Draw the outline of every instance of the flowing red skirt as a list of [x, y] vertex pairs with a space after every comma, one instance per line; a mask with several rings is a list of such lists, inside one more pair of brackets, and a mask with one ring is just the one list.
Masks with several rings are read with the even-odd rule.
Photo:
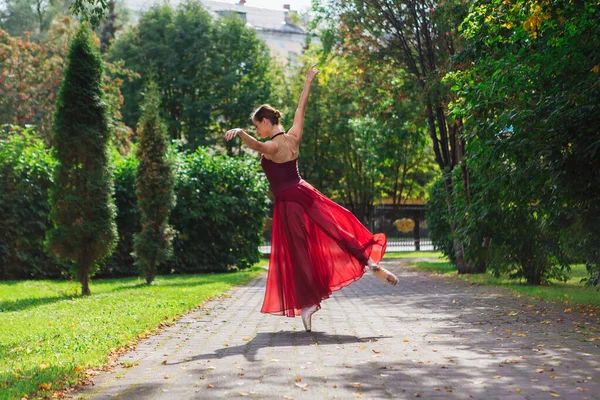
[[329, 199], [305, 181], [297, 185], [283, 190], [277, 194], [274, 206], [271, 254], [265, 296], [261, 312], [292, 317], [299, 315], [301, 308], [317, 304], [330, 296], [332, 292], [340, 289], [361, 278], [369, 257], [378, 264], [386, 250], [386, 238], [384, 234], [373, 234], [349, 211]]

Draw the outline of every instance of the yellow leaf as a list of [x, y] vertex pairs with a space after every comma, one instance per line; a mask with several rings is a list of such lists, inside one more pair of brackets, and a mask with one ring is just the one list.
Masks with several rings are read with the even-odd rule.
[[403, 342], [409, 342], [409, 340], [408, 339], [404, 339]]
[[521, 389], [520, 388], [516, 388], [515, 391], [515, 392], [520, 393], [521, 391]]
[[516, 336], [522, 337], [526, 337], [527, 335], [522, 333], [520, 334], [519, 334]]
[[47, 364], [42, 364], [44, 363], [40, 364], [39, 368], [43, 370], [44, 369], [48, 368], [49, 365]]
[[43, 384], [38, 384], [39, 389], [50, 390], [52, 386], [52, 383], [41, 383]]
[[208, 388], [212, 388], [215, 387], [211, 384], [208, 384], [207, 387]]
[[599, 65], [595, 65], [591, 70], [591, 72], [596, 73], [600, 72], [600, 68]]
[[561, 397], [559, 394], [555, 393], [550, 393], [550, 396], [553, 397], [558, 398], [556, 397]]
[[294, 380], [297, 382], [301, 382], [302, 378], [298, 377]]
[[361, 383], [355, 382], [351, 384], [353, 385], [352, 386], [356, 388], [362, 387], [364, 385]]

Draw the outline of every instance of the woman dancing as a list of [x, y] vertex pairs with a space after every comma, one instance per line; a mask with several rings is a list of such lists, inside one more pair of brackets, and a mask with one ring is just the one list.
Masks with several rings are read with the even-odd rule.
[[299, 145], [302, 137], [305, 110], [307, 105], [311, 83], [319, 71], [313, 65], [308, 71], [304, 87], [295, 115], [293, 125], [287, 133], [280, 123], [281, 113], [269, 105], [262, 105], [253, 113], [252, 120], [259, 135], [270, 140], [265, 142], [260, 142], [239, 128], [230, 130], [224, 135], [227, 141], [239, 136], [248, 147], [262, 154], [261, 163], [275, 197], [272, 230], [272, 243], [265, 297], [261, 312], [292, 317], [300, 314], [306, 331], [311, 332], [311, 317], [320, 307], [320, 302], [330, 296], [332, 292], [340, 289], [361, 278], [367, 267], [380, 279], [394, 286], [398, 281], [396, 276], [378, 264], [386, 250], [386, 238], [384, 234], [371, 234], [352, 213], [329, 199], [300, 177], [297, 162]]

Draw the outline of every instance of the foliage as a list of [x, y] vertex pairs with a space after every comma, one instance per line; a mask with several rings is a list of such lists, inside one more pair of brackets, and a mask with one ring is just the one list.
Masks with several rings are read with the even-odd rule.
[[134, 256], [136, 265], [140, 272], [144, 274], [148, 285], [154, 280], [158, 266], [168, 260], [173, 254], [172, 241], [175, 232], [169, 224], [169, 215], [175, 204], [175, 196], [173, 190], [175, 182], [171, 164], [168, 158], [168, 144], [166, 127], [159, 115], [160, 98], [158, 89], [155, 83], [150, 81], [146, 88], [145, 98], [142, 107], [142, 116], [137, 130], [139, 142], [136, 149], [136, 154], [138, 161], [136, 176], [136, 193], [140, 215], [141, 230], [136, 234], [134, 241]]
[[[35, 125], [37, 134], [43, 138], [48, 146], [52, 145], [52, 120], [56, 105], [60, 84], [63, 78], [69, 42], [75, 33], [76, 25], [66, 16], [51, 27], [46, 38], [39, 42], [32, 41], [30, 35], [26, 34], [22, 37], [12, 37], [0, 29], [0, 93], [0, 121], [20, 126]], [[138, 75], [125, 69], [121, 61], [105, 65], [110, 74], [104, 78], [109, 117], [109, 126], [114, 134], [110, 139], [124, 153], [130, 145], [132, 130], [121, 122], [120, 108], [124, 100], [120, 90], [124, 78], [132, 79]]]
[[[313, 84], [305, 116], [304, 133], [300, 157], [300, 171], [303, 177], [335, 200], [346, 205], [362, 220], [367, 214], [374, 202], [388, 197], [396, 204], [413, 197], [426, 197], [425, 190], [432, 177], [432, 154], [428, 150], [424, 131], [413, 123], [414, 114], [413, 104], [405, 95], [406, 88], [402, 76], [393, 66], [365, 63], [350, 57], [336, 56], [322, 66], [318, 78]], [[303, 59], [303, 66], [294, 75], [287, 103], [294, 106], [301, 93], [305, 68], [315, 63], [319, 48], [315, 46]], [[291, 124], [295, 109], [290, 107], [283, 113], [286, 117], [283, 124]]]
[[473, 3], [470, 12], [461, 29], [465, 40], [465, 50], [459, 57], [458, 69], [447, 77], [458, 97], [452, 106], [453, 115], [464, 120], [469, 144], [469, 168], [483, 179], [492, 178], [482, 186], [483, 205], [497, 213], [489, 224], [496, 242], [492, 239], [492, 246], [516, 263], [530, 282], [538, 282], [552, 270], [549, 265], [566, 264], [570, 261], [583, 261], [589, 265], [592, 276], [599, 266], [600, 186], [598, 149], [600, 149], [599, 118], [600, 81], [598, 73], [597, 44], [600, 38], [596, 23], [600, 7], [597, 3], [560, 1], [509, 2], [482, 0]]
[[103, 89], [103, 67], [99, 53], [92, 40], [92, 33], [87, 25], [83, 24], [74, 37], [68, 57], [69, 61], [59, 96], [54, 127], [54, 153], [58, 163], [54, 173], [54, 187], [50, 190], [51, 218], [54, 226], [47, 234], [47, 249], [63, 260], [74, 262], [76, 266], [74, 272], [82, 286], [82, 294], [90, 294], [88, 280], [97, 268], [97, 262], [111, 253], [116, 244], [115, 208], [113, 199], [112, 174], [109, 168], [108, 148], [109, 132]]
[[113, 147], [112, 156], [112, 162], [114, 170], [114, 184], [116, 212], [116, 220], [118, 235], [118, 243], [113, 253], [100, 268], [98, 275], [104, 277], [132, 276], [138, 274], [138, 271], [134, 265], [134, 260], [132, 255], [134, 238], [135, 233], [140, 232], [140, 213], [137, 203], [135, 177], [138, 164], [138, 160], [135, 156], [135, 146], [130, 153], [124, 156], [120, 154]]
[[233, 268], [246, 268], [258, 261], [262, 230], [268, 200], [266, 195], [267, 185], [264, 176], [256, 173], [257, 161], [246, 158], [234, 158], [217, 155], [206, 149], [199, 148], [196, 152], [181, 156], [177, 166], [177, 204], [172, 213], [171, 222], [177, 231], [174, 246], [175, 257], [169, 266], [175, 272], [183, 273], [213, 271], [226, 271]]
[[35, 277], [54, 278], [60, 277], [66, 267], [57, 264], [42, 251], [45, 231], [51, 227], [47, 219], [49, 208], [47, 191], [51, 185], [51, 177], [55, 162], [41, 140], [36, 137], [32, 128], [25, 129], [7, 125], [0, 134], [0, 216], [0, 279], [22, 279]]
[[452, 233], [450, 227], [447, 202], [446, 197], [444, 178], [440, 176], [434, 183], [430, 190], [428, 205], [426, 216], [430, 237], [435, 249], [440, 251], [454, 264], [456, 263], [452, 238]]
[[[214, 21], [199, 1], [188, 1], [181, 4], [176, 10], [167, 5], [155, 6], [142, 15], [138, 25], [121, 35], [113, 44], [109, 53], [109, 60], [124, 60], [125, 66], [143, 76], [150, 71], [161, 90], [161, 113], [168, 127], [170, 138], [186, 140], [191, 148], [210, 143], [223, 134], [223, 126], [239, 125], [243, 127], [249, 125], [248, 113], [259, 103], [268, 101], [270, 90], [270, 56], [265, 44], [256, 38], [256, 32], [234, 17], [222, 18]], [[143, 79], [139, 78], [124, 82], [123, 91], [125, 99], [122, 109], [124, 120], [129, 126], [135, 126], [140, 116], [139, 109]]]
[[59, 16], [67, 13], [72, 0], [4, 0], [2, 9], [0, 9], [0, 30], [6, 31], [9, 35], [16, 36], [23, 36], [27, 32], [36, 41], [45, 38], [53, 23]]
[[80, 17], [82, 21], [89, 21], [92, 27], [97, 27], [105, 16], [108, 8], [108, 0], [74, 0], [70, 8], [71, 12], [75, 15]]
[[[235, 274], [185, 275], [159, 277], [153, 285], [144, 285], [140, 278], [94, 280], [95, 294], [92, 298], [77, 296], [77, 284], [72, 282], [40, 281], [0, 282], [0, 389], [2, 398], [14, 399], [29, 398], [51, 398], [53, 392], [77, 383], [86, 376], [84, 371], [100, 367], [109, 362], [109, 354], [116, 349], [123, 349], [159, 328], [171, 323], [179, 316], [196, 308], [205, 301], [223, 294], [235, 286], [245, 284], [265, 271], [263, 268], [254, 268]], [[51, 391], [44, 390], [42, 386], [51, 387]]]

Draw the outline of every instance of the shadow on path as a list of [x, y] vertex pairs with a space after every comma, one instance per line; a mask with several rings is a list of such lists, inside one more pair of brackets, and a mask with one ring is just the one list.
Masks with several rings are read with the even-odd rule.
[[300, 347], [305, 346], [329, 344], [347, 344], [354, 343], [375, 342], [386, 337], [384, 336], [360, 337], [348, 335], [331, 335], [326, 333], [316, 332], [291, 332], [281, 331], [279, 332], [259, 332], [253, 339], [242, 345], [221, 348], [210, 354], [200, 354], [178, 362], [170, 362], [166, 365], [182, 364], [200, 360], [215, 359], [219, 359], [230, 356], [243, 355], [249, 361], [253, 362], [257, 361], [256, 356], [260, 349], [271, 347], [286, 346]]

